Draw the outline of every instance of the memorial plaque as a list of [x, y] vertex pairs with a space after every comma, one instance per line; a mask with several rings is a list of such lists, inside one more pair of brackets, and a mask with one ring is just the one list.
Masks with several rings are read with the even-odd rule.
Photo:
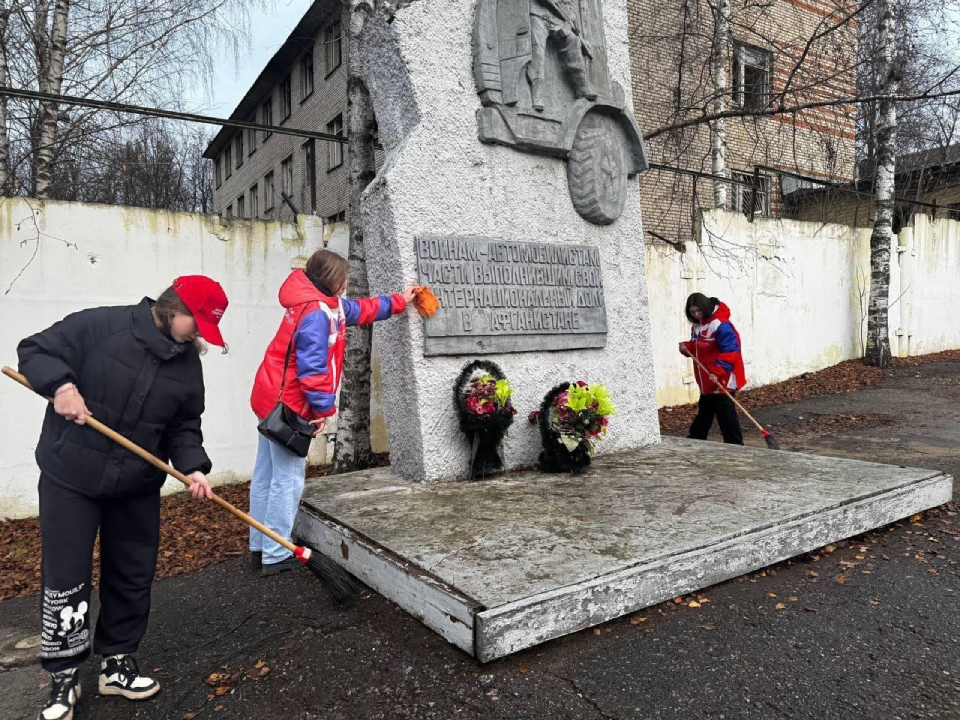
[[424, 236], [415, 240], [420, 282], [430, 286], [442, 305], [435, 316], [425, 321], [425, 355], [462, 355], [604, 347], [606, 341], [607, 325], [599, 251], [596, 247], [550, 243], [514, 242], [491, 238]]

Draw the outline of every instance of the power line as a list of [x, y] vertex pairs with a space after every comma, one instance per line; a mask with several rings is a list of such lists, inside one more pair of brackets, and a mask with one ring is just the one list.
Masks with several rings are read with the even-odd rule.
[[[248, 129], [338, 143], [346, 145], [349, 141], [345, 136], [279, 125], [271, 125], [248, 121], [223, 118], [136, 105], [21, 89], [0, 87], [0, 96], [60, 103], [110, 111], [137, 114], [152, 117], [243, 129]], [[753, 183], [690, 169], [650, 162], [650, 169], [688, 175], [699, 178], [723, 182], [753, 189]], [[870, 192], [773, 168], [764, 167], [763, 169], [777, 174], [807, 181], [858, 195], [873, 196]], [[936, 204], [897, 197], [896, 201], [922, 207], [938, 209]]]
[[143, 115], [153, 117], [244, 129], [260, 130], [267, 132], [346, 144], [348, 140], [345, 136], [284, 126], [272, 125], [240, 120], [228, 119], [163, 109], [146, 107], [123, 103], [41, 92], [31, 90], [0, 87], [0, 96], [4, 96], [46, 102], [53, 102], [112, 111]]

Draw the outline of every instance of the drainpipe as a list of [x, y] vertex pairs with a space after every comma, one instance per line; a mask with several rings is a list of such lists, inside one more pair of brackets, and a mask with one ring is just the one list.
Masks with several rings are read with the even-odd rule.
[[910, 357], [910, 340], [912, 333], [910, 327], [910, 319], [913, 289], [913, 275], [914, 235], [917, 230], [917, 224], [912, 222], [910, 227], [903, 227], [898, 235], [898, 242], [897, 251], [900, 273], [899, 323], [896, 333], [898, 344], [897, 356], [902, 357]]

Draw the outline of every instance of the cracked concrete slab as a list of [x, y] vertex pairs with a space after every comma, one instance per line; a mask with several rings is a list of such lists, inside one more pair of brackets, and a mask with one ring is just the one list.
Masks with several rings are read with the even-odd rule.
[[[893, 521], [950, 500], [953, 479], [937, 471], [757, 449], [733, 447], [668, 438], [660, 445], [598, 458], [588, 472], [579, 476], [552, 476], [530, 470], [483, 482], [454, 482], [429, 485], [400, 483], [387, 469], [316, 479], [307, 484], [297, 534], [336, 558], [359, 577], [468, 652], [486, 660], [592, 625]], [[417, 585], [430, 586], [431, 598], [418, 596]], [[410, 586], [395, 598], [401, 577]]]

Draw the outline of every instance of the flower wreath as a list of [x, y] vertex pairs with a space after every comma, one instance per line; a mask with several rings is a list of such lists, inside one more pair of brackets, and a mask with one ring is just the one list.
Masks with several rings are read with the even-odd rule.
[[540, 410], [531, 413], [530, 422], [539, 424], [542, 446], [539, 461], [542, 471], [556, 473], [565, 472], [580, 473], [589, 465], [598, 440], [606, 434], [610, 416], [616, 412], [605, 385], [589, 385], [581, 380], [575, 383], [562, 383], [551, 389], [544, 398]]
[[476, 360], [466, 365], [458, 377], [454, 387], [454, 400], [458, 412], [460, 429], [467, 435], [471, 442], [470, 478], [477, 478], [504, 469], [502, 441], [516, 414], [511, 398], [512, 387], [499, 366], [488, 360]]

